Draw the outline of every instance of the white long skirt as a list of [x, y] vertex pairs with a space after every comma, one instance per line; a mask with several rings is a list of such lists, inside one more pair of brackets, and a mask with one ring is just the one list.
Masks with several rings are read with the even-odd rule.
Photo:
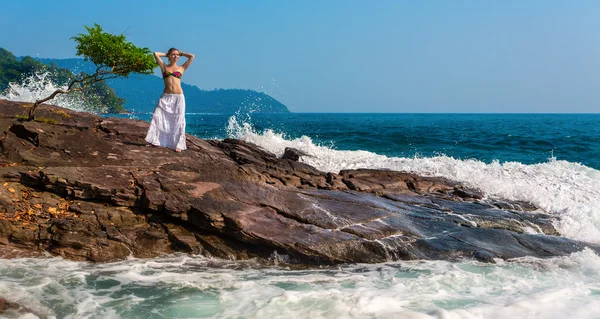
[[186, 127], [185, 116], [185, 99], [183, 94], [170, 94], [164, 93], [159, 100], [153, 114], [150, 126], [145, 141], [153, 145], [165, 147], [173, 149], [185, 150], [186, 146], [185, 125]]

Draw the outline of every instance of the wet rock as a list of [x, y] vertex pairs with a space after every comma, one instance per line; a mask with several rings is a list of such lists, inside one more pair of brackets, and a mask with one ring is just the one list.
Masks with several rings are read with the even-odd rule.
[[0, 191], [0, 256], [7, 258], [45, 252], [71, 259], [102, 262], [134, 257], [154, 257], [179, 252], [236, 260], [253, 258], [268, 261], [273, 254], [286, 256], [288, 262], [310, 265], [349, 262], [381, 262], [404, 259], [446, 259], [474, 258], [485, 262], [523, 256], [549, 257], [567, 254], [587, 247], [600, 252], [597, 246], [562, 238], [553, 226], [555, 219], [528, 203], [485, 198], [481, 192], [449, 180], [394, 171], [363, 169], [323, 172], [301, 162], [303, 152], [288, 148], [282, 159], [252, 144], [232, 139], [206, 141], [192, 136], [187, 136], [188, 150], [181, 153], [158, 147], [147, 147], [143, 140], [149, 123], [126, 119], [108, 119], [45, 105], [38, 110], [38, 117], [54, 120], [42, 122], [19, 122], [15, 116], [27, 110], [25, 104], [0, 100]]
[[37, 315], [30, 309], [17, 303], [8, 301], [7, 299], [0, 297], [0, 315], [6, 318], [19, 318], [24, 317], [28, 314], [32, 315], [37, 318], [43, 318], [43, 316]]
[[300, 150], [294, 148], [286, 147], [284, 150], [284, 154], [282, 155], [282, 159], [288, 159], [294, 161], [298, 161], [302, 156], [306, 156], [308, 155], [304, 152]]

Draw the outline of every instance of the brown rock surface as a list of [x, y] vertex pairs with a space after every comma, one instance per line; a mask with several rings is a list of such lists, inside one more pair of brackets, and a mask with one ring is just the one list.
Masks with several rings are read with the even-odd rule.
[[[181, 252], [232, 259], [267, 258], [274, 252], [288, 255], [290, 262], [306, 264], [346, 262], [378, 262], [401, 259], [451, 259], [470, 257], [486, 260], [532, 255], [541, 257], [561, 255], [589, 247], [598, 251], [597, 247], [559, 237], [551, 218], [527, 204], [486, 199], [477, 191], [447, 180], [385, 170], [359, 170], [325, 173], [294, 159], [304, 155], [298, 151], [288, 158], [280, 159], [256, 146], [238, 140], [208, 141], [187, 135], [188, 150], [180, 154], [164, 148], [146, 146], [144, 139], [148, 124], [142, 121], [102, 117], [45, 105], [38, 110], [36, 122], [19, 122], [15, 116], [26, 113], [26, 104], [0, 100], [0, 257], [34, 256], [46, 252], [76, 260], [109, 261], [134, 257], [152, 257]], [[536, 229], [540, 234], [527, 234], [526, 229]]]

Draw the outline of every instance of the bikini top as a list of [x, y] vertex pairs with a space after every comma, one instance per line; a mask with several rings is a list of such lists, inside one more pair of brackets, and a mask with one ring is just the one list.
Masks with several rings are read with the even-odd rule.
[[173, 76], [177, 78], [181, 79], [182, 75], [182, 73], [178, 71], [172, 72], [173, 73], [166, 71], [162, 73], [163, 79], [169, 77], [169, 76]]

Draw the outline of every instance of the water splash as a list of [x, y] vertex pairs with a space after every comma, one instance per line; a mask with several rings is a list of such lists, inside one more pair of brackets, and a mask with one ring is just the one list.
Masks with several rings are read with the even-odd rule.
[[[0, 94], [0, 98], [6, 99], [11, 101], [28, 102], [32, 103], [38, 100], [49, 96], [58, 89], [66, 90], [69, 86], [65, 85], [60, 85], [52, 81], [50, 72], [37, 72], [23, 78], [22, 83], [11, 82], [3, 94]], [[78, 111], [83, 111], [88, 112], [92, 111], [88, 106], [82, 94], [60, 94], [51, 100], [46, 102], [47, 103]]]
[[464, 183], [469, 186], [482, 190], [487, 196], [512, 200], [531, 202], [545, 212], [561, 217], [555, 226], [562, 235], [572, 239], [600, 244], [600, 171], [580, 164], [556, 159], [553, 155], [544, 163], [528, 165], [517, 162], [500, 163], [499, 161], [488, 163], [473, 159], [463, 160], [443, 155], [431, 157], [390, 157], [362, 150], [355, 151], [337, 150], [327, 146], [317, 145], [307, 136], [290, 139], [283, 133], [277, 133], [269, 129], [259, 133], [248, 123], [232, 117], [229, 122], [228, 130], [229, 136], [253, 143], [278, 156], [282, 155], [286, 147], [293, 147], [311, 155], [302, 157], [301, 161], [322, 171], [335, 172], [345, 169], [369, 168], [411, 172], [423, 175], [443, 177]]
[[311, 138], [306, 135], [296, 139], [288, 139], [285, 133], [278, 133], [271, 129], [266, 129], [259, 133], [250, 123], [249, 116], [247, 115], [248, 120], [244, 120], [235, 115], [234, 115], [229, 118], [228, 125], [226, 129], [227, 136], [230, 138], [240, 139], [260, 146], [264, 149], [274, 154], [279, 157], [283, 155], [286, 147], [290, 147], [303, 150], [311, 150], [306, 152], [318, 152], [319, 149], [327, 149], [325, 147], [315, 144]]
[[251, 125], [244, 121], [238, 121], [237, 115], [232, 115], [228, 120], [228, 124], [226, 130], [227, 137], [237, 139], [241, 139], [245, 136], [253, 133], [253, 129]]

